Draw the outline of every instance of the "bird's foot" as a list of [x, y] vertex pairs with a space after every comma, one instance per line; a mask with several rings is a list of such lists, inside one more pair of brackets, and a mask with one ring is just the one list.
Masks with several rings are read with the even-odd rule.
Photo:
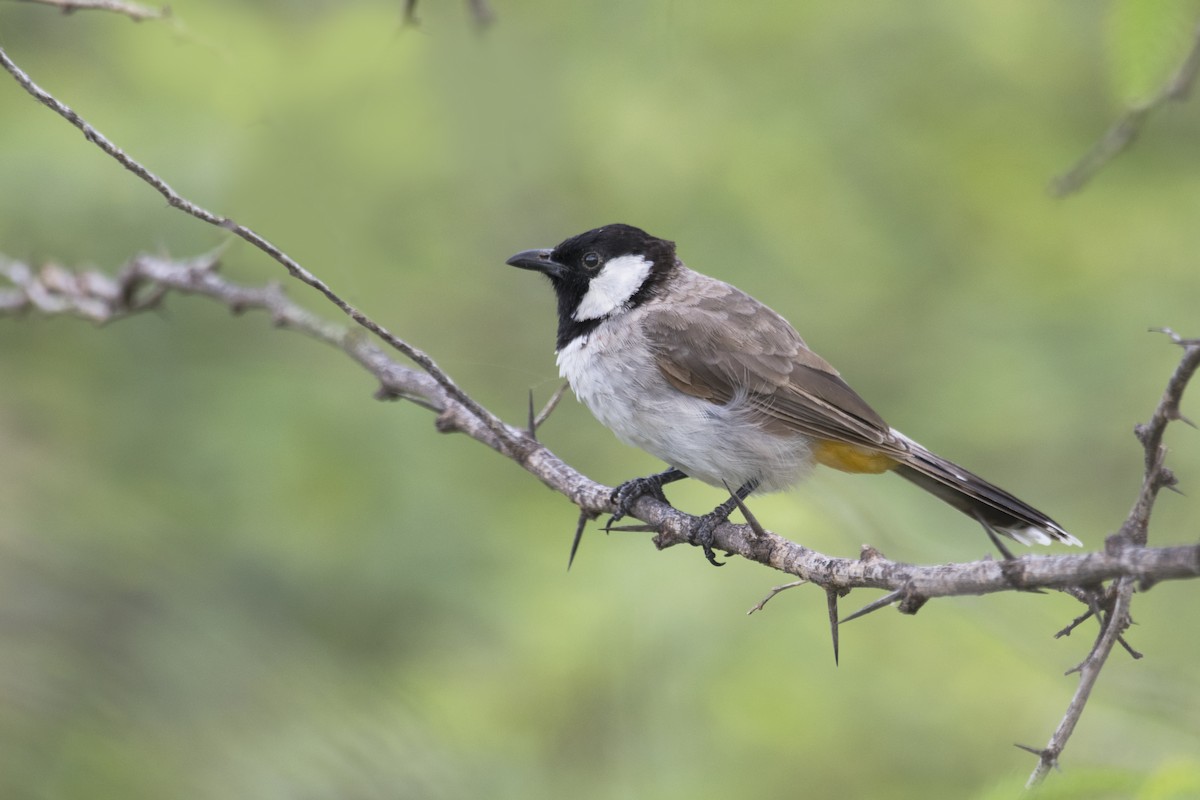
[[732, 504], [727, 503], [700, 517], [697, 525], [692, 534], [691, 543], [702, 548], [704, 554], [709, 563], [716, 567], [723, 566], [726, 562], [717, 561], [713, 547], [716, 528], [726, 522], [732, 509]]
[[[713, 546], [715, 535], [715, 531], [719, 526], [727, 521], [734, 508], [739, 507], [744, 499], [758, 487], [758, 480], [751, 480], [730, 493], [730, 498], [710, 512], [701, 517], [691, 537], [691, 543], [701, 547], [707, 560], [714, 566], [723, 566], [725, 562], [717, 562]], [[756, 519], [753, 524], [757, 531], [758, 527]]]
[[612, 525], [631, 513], [633, 505], [643, 496], [649, 496], [664, 503], [668, 503], [662, 488], [664, 482], [662, 473], [654, 475], [636, 478], [625, 482], [612, 491], [610, 498], [615, 507], [614, 512], [603, 528], [607, 531], [611, 529]]

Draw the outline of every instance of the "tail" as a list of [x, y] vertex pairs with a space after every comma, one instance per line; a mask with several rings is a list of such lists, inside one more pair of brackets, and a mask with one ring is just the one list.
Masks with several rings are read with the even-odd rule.
[[1051, 518], [1005, 491], [957, 465], [934, 454], [915, 442], [901, 436], [909, 446], [910, 457], [896, 466], [894, 472], [995, 531], [1026, 545], [1049, 544], [1054, 541], [1081, 547], [1081, 542], [1066, 531]]

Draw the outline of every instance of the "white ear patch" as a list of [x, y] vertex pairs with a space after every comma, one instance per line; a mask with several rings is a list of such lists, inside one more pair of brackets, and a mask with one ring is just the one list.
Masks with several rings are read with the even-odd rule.
[[649, 274], [654, 263], [639, 255], [626, 255], [609, 260], [590, 282], [586, 293], [573, 314], [574, 319], [578, 321], [602, 318], [614, 312], [627, 303], [643, 284]]

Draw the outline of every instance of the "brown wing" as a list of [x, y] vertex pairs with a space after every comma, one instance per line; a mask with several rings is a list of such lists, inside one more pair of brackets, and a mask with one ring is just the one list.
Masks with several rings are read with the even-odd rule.
[[647, 309], [643, 323], [661, 373], [677, 390], [721, 405], [743, 395], [769, 427], [900, 454], [905, 450], [891, 434], [889, 426], [843, 381], [835, 369], [810, 349], [786, 320], [746, 294], [717, 280], [688, 280], [675, 290], [690, 301], [669, 308], [659, 304]]

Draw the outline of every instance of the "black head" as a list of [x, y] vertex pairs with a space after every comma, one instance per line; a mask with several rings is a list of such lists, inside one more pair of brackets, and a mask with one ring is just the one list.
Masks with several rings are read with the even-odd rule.
[[635, 227], [623, 224], [612, 224], [591, 230], [565, 240], [554, 248], [522, 251], [507, 260], [506, 264], [540, 272], [550, 279], [557, 295], [559, 323], [557, 347], [561, 348], [575, 338], [592, 330], [603, 320], [637, 307], [651, 296], [676, 263], [674, 243], [654, 237]]

